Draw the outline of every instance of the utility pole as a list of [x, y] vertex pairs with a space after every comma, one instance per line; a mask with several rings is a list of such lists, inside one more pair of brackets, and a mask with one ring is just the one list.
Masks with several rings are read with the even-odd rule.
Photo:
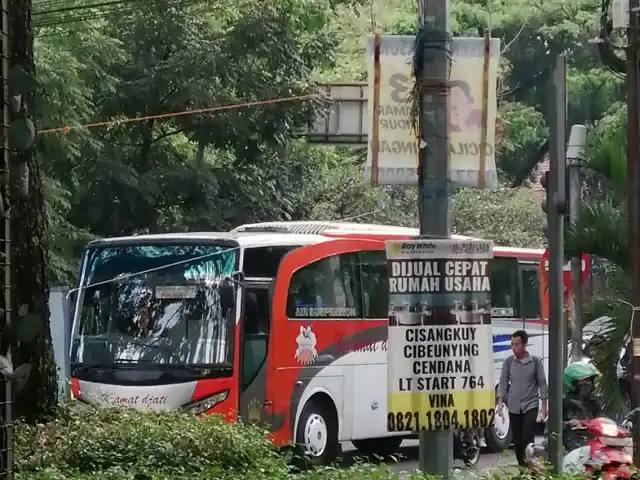
[[562, 430], [563, 371], [566, 360], [566, 346], [565, 331], [563, 270], [564, 260], [564, 215], [566, 207], [565, 177], [566, 165], [566, 56], [558, 55], [552, 77], [550, 120], [550, 164], [549, 187], [547, 197], [549, 265], [548, 270], [549, 294], [549, 378], [548, 459], [556, 474], [561, 474], [563, 453]]
[[[638, 164], [639, 146], [637, 137], [640, 133], [639, 114], [638, 43], [638, 0], [629, 0], [629, 20], [626, 57], [627, 61], [627, 107], [628, 111], [627, 134], [627, 170], [628, 230], [629, 262], [632, 287], [632, 306], [640, 306], [640, 170]], [[632, 352], [630, 370], [632, 408], [640, 407], [640, 322], [636, 318], [631, 327]], [[640, 425], [634, 420], [633, 434], [634, 446], [634, 463], [640, 466]]]
[[[449, 91], [451, 39], [449, 33], [449, 21], [448, 0], [421, 0], [421, 19], [423, 42], [423, 67], [420, 80], [421, 87], [420, 132], [419, 189], [420, 235], [427, 237], [448, 238], [451, 234], [451, 202], [448, 188], [450, 181], [449, 146]], [[419, 467], [423, 472], [447, 478], [452, 475], [453, 465], [453, 432], [445, 430], [421, 432], [419, 438]], [[448, 193], [443, 195], [442, 190]]]
[[[572, 225], [576, 225], [580, 217], [582, 190], [581, 170], [587, 129], [584, 125], [574, 125], [571, 130], [567, 152], [567, 157], [569, 173], [569, 218]], [[571, 288], [573, 298], [571, 340], [571, 361], [576, 362], [582, 360], [583, 340], [582, 287], [582, 252], [577, 252], [577, 256], [571, 259]]]

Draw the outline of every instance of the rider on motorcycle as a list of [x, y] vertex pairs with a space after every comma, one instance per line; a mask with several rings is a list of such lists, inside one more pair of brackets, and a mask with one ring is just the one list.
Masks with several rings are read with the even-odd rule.
[[[595, 393], [595, 384], [596, 380], [600, 374], [598, 370], [592, 363], [576, 362], [568, 365], [563, 372], [563, 380], [565, 392], [565, 396], [563, 400], [563, 418], [565, 423], [572, 420], [585, 419], [592, 419], [601, 416], [601, 407]], [[580, 444], [583, 443], [576, 432], [569, 430], [565, 430], [563, 437], [565, 441], [565, 448], [575, 448], [576, 443]]]

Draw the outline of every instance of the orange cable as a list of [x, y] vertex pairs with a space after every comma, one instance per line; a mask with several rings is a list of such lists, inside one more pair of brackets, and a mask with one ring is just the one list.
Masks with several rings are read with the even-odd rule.
[[280, 103], [298, 100], [305, 100], [319, 97], [316, 93], [298, 96], [277, 98], [273, 99], [235, 104], [206, 108], [195, 110], [191, 110], [162, 114], [128, 118], [121, 120], [108, 121], [78, 125], [73, 125], [42, 130], [38, 132], [39, 134], [61, 132], [67, 133], [73, 129], [101, 127], [120, 124], [132, 123], [154, 119], [160, 119], [197, 114], [214, 112], [254, 106]]

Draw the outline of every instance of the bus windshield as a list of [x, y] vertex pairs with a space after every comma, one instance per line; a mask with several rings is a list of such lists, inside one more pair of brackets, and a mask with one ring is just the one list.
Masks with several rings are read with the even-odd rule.
[[105, 366], [125, 363], [129, 365], [211, 365], [226, 366], [232, 364], [233, 320], [232, 310], [221, 302], [220, 283], [231, 276], [236, 266], [237, 248], [212, 244], [173, 244], [161, 243], [108, 246], [89, 248], [85, 254], [79, 287], [78, 310], [74, 324], [71, 357], [71, 363]]

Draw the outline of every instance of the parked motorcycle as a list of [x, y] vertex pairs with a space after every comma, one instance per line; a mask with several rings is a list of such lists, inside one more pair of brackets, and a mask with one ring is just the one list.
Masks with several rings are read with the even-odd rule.
[[[633, 464], [633, 442], [631, 437], [632, 419], [640, 411], [639, 407], [628, 414], [623, 420], [619, 427], [613, 420], [603, 417], [587, 420], [570, 420], [567, 424], [575, 431], [584, 431], [587, 435], [587, 445], [581, 446], [570, 451], [563, 459], [563, 472], [570, 473], [583, 473], [607, 480], [627, 479], [632, 477], [635, 472], [635, 468]], [[531, 469], [540, 473], [545, 469], [545, 464], [540, 458], [546, 448], [544, 444], [530, 444], [526, 450], [526, 458]]]
[[480, 438], [476, 429], [459, 429], [454, 434], [454, 459], [462, 460], [466, 466], [475, 466], [478, 462], [481, 449], [479, 445]]

